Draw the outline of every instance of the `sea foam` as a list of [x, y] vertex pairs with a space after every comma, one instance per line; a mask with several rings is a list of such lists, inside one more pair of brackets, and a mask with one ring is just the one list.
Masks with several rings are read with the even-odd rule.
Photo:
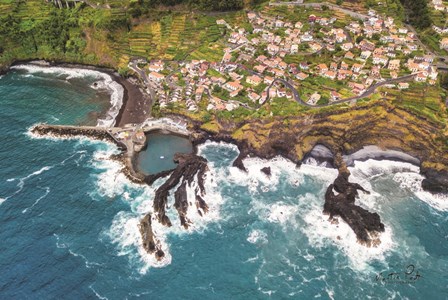
[[28, 175], [21, 178], [12, 178], [8, 180], [9, 182], [18, 181], [17, 185], [18, 189], [15, 192], [4, 198], [0, 198], [0, 205], [9, 199], [20, 193], [23, 189], [27, 180], [33, 177], [41, 174], [52, 169], [55, 166], [45, 166], [40, 169]]
[[50, 187], [45, 187], [44, 190], [45, 188], [45, 193], [41, 196], [29, 207], [28, 207], [22, 211], [22, 213], [26, 213], [29, 210], [36, 206], [40, 201], [41, 200], [45, 198], [50, 192]]
[[363, 271], [369, 268], [369, 264], [374, 260], [384, 262], [387, 256], [394, 247], [394, 243], [392, 239], [393, 234], [390, 227], [385, 223], [386, 231], [380, 234], [379, 238], [381, 242], [377, 247], [367, 247], [362, 245], [358, 242], [355, 234], [348, 224], [346, 224], [343, 220], [339, 219], [337, 224], [333, 224], [329, 221], [327, 216], [322, 213], [322, 207], [320, 203], [312, 200], [313, 197], [308, 196], [308, 198], [305, 198], [301, 201], [313, 201], [312, 208], [305, 214], [304, 219], [307, 225], [303, 230], [304, 234], [308, 237], [309, 243], [314, 247], [319, 248], [331, 245], [335, 246], [344, 253], [348, 260], [352, 269], [358, 271]]
[[[373, 260], [384, 262], [386, 257], [394, 246], [392, 230], [386, 225], [386, 232], [380, 234], [381, 245], [369, 248], [358, 243], [355, 233], [346, 223], [341, 220], [338, 225], [332, 224], [322, 212], [324, 203], [323, 192], [326, 187], [334, 181], [338, 174], [337, 170], [315, 165], [303, 165], [298, 169], [293, 162], [281, 157], [277, 157], [271, 160], [265, 160], [257, 158], [248, 158], [243, 160], [248, 172], [243, 172], [233, 167], [228, 168], [230, 175], [226, 180], [234, 184], [247, 187], [252, 196], [251, 204], [251, 211], [255, 211], [261, 220], [281, 226], [282, 230], [286, 234], [288, 228], [296, 228], [306, 235], [312, 247], [327, 247], [331, 245], [336, 246], [347, 258], [352, 269], [359, 270], [365, 270]], [[273, 203], [258, 198], [258, 191], [260, 187], [267, 186], [271, 190], [276, 191], [280, 183], [287, 179], [288, 185], [299, 187], [303, 184], [305, 175], [311, 177], [314, 181], [318, 181], [323, 189], [315, 194], [307, 194], [294, 201], [286, 200], [288, 195], [283, 195], [278, 191], [278, 200]], [[246, 240], [251, 243], [257, 243], [269, 239], [269, 236], [259, 229], [253, 229]], [[270, 178], [260, 171], [263, 167], [270, 167], [272, 174]], [[302, 219], [306, 226], [302, 225], [296, 218]]]
[[53, 74], [67, 76], [65, 79], [68, 81], [74, 78], [80, 78], [91, 77], [99, 80], [100, 83], [97, 88], [101, 88], [102, 87], [108, 90], [111, 95], [111, 107], [108, 111], [105, 118], [98, 120], [97, 126], [104, 127], [113, 127], [115, 124], [115, 120], [123, 103], [124, 89], [119, 83], [113, 80], [111, 76], [105, 73], [93, 70], [87, 69], [74, 68], [52, 67], [33, 65], [27, 64], [29, 65], [20, 65], [12, 66], [11, 69], [24, 70], [31, 74], [36, 73]]
[[420, 174], [420, 167], [408, 163], [384, 160], [368, 160], [363, 162], [356, 161], [354, 167], [348, 169], [352, 172], [350, 179], [351, 181], [359, 183], [368, 190], [372, 190], [370, 182], [373, 179], [380, 176], [390, 175], [394, 181], [400, 184], [400, 188], [408, 190], [414, 194], [417, 198], [431, 206], [433, 208], [440, 211], [448, 211], [448, 196], [441, 194], [427, 192], [422, 189], [422, 182], [425, 177]]
[[[166, 213], [172, 222], [173, 226], [167, 227], [159, 223], [153, 211], [153, 201], [156, 189], [160, 186], [165, 179], [159, 179], [151, 186], [135, 184], [128, 180], [121, 171], [122, 167], [120, 163], [109, 159], [110, 155], [116, 153], [116, 147], [111, 146], [109, 149], [96, 151], [93, 156], [92, 167], [101, 171], [95, 175], [97, 188], [91, 195], [92, 198], [118, 198], [128, 204], [131, 209], [119, 212], [114, 218], [110, 227], [104, 233], [117, 247], [119, 255], [127, 255], [132, 266], [138, 268], [140, 274], [146, 274], [151, 267], [159, 268], [170, 264], [172, 259], [170, 252], [169, 236], [173, 235], [180, 236], [187, 234], [200, 233], [205, 230], [210, 222], [215, 222], [220, 219], [220, 207], [223, 202], [221, 195], [216, 190], [217, 184], [214, 179], [216, 175], [213, 163], [209, 163], [204, 184], [206, 191], [204, 199], [209, 208], [209, 212], [200, 216], [196, 207], [194, 195], [197, 188], [197, 178], [191, 186], [187, 187], [187, 193], [190, 204], [187, 213], [187, 217], [191, 222], [190, 227], [186, 230], [181, 226], [177, 212], [174, 206], [174, 197], [172, 192], [168, 200], [169, 206]], [[154, 255], [148, 254], [142, 246], [143, 242], [139, 229], [140, 220], [149, 212], [152, 216], [152, 226], [155, 237], [165, 254], [164, 258], [160, 261], [156, 260]]]

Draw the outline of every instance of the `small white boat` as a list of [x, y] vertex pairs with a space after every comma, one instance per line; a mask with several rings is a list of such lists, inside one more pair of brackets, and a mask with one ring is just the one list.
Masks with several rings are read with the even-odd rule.
[[160, 159], [164, 159], [165, 157], [164, 156], [160, 156]]

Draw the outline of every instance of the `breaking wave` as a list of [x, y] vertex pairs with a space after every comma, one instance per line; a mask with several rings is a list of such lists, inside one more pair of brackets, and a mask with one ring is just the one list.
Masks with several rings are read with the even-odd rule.
[[[159, 223], [153, 213], [153, 201], [157, 187], [161, 185], [163, 179], [156, 181], [152, 187], [131, 183], [122, 172], [121, 164], [108, 158], [117, 151], [116, 147], [111, 146], [106, 150], [97, 151], [93, 157], [92, 166], [101, 172], [96, 175], [97, 190], [90, 197], [95, 198], [97, 193], [99, 197], [118, 198], [129, 205], [130, 210], [120, 211], [114, 218], [110, 227], [104, 233], [117, 247], [119, 256], [127, 255], [132, 265], [137, 266], [140, 274], [145, 274], [152, 267], [159, 268], [169, 265], [172, 260], [169, 241], [171, 235], [180, 236], [187, 234], [200, 233], [206, 230], [208, 224], [220, 219], [220, 207], [223, 202], [221, 195], [216, 192], [216, 181], [212, 180], [215, 176], [215, 170], [213, 164], [209, 164], [209, 171], [206, 175], [205, 185], [206, 193], [204, 198], [210, 210], [201, 217], [196, 208], [190, 205], [186, 215], [192, 224], [187, 230], [182, 227], [176, 210], [171, 207], [167, 211], [167, 215], [172, 222], [173, 227], [167, 227]], [[152, 214], [152, 225], [154, 234], [166, 256], [161, 261], [157, 261], [154, 256], [147, 253], [142, 246], [142, 239], [139, 230], [140, 220], [148, 213]], [[196, 180], [191, 187], [187, 187], [188, 199], [193, 199], [194, 192], [197, 186]], [[168, 203], [174, 203], [174, 196], [170, 195]]]
[[110, 102], [111, 106], [104, 119], [99, 119], [97, 125], [101, 127], [113, 127], [115, 124], [117, 116], [123, 104], [124, 90], [123, 86], [117, 82], [108, 74], [94, 70], [77, 68], [50, 67], [26, 64], [28, 65], [20, 65], [12, 66], [11, 69], [24, 70], [31, 74], [35, 73], [54, 74], [62, 76], [68, 81], [74, 78], [83, 78], [90, 77], [98, 80], [95, 88], [94, 84], [90, 87], [98, 89], [105, 89], [110, 93], [111, 97]]

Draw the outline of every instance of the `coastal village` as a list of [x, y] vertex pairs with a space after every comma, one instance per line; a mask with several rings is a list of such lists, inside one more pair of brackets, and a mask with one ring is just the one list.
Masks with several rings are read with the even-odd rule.
[[447, 12], [448, 14], [448, 1], [437, 0], [433, 0], [431, 1], [430, 2], [430, 6], [434, 9], [435, 13], [441, 13], [441, 23], [439, 24], [434, 24], [433, 23], [432, 28], [435, 32], [441, 36], [439, 44], [440, 49], [447, 51], [448, 51], [448, 20], [446, 14]]
[[[240, 107], [255, 110], [273, 99], [290, 99], [307, 106], [323, 106], [344, 102], [353, 102], [378, 92], [377, 88], [383, 86], [390, 89], [405, 90], [414, 84], [436, 85], [438, 77], [436, 62], [437, 58], [423, 49], [415, 34], [403, 25], [398, 25], [393, 18], [380, 15], [371, 8], [366, 15], [356, 14], [352, 15], [328, 13], [328, 9], [318, 8], [306, 10], [294, 21], [272, 9], [260, 12], [247, 12], [248, 26], [232, 27], [223, 19], [218, 19], [217, 23], [226, 35], [226, 45], [221, 61], [213, 62], [203, 60], [181, 61], [177, 62], [157, 60], [132, 62], [130, 67], [147, 77], [147, 88], [157, 99], [161, 109], [176, 103], [184, 106], [193, 113], [201, 110], [214, 111], [232, 111]], [[448, 47], [448, 38], [440, 42]]]

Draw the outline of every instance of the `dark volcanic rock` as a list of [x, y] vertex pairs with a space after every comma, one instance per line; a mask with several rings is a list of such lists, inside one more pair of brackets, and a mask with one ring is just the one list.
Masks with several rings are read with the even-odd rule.
[[154, 238], [154, 234], [153, 233], [151, 219], [151, 214], [147, 214], [140, 222], [139, 228], [143, 241], [143, 246], [146, 251], [150, 254], [155, 254], [156, 259], [160, 260], [164, 257], [165, 253], [161, 250], [160, 245], [157, 244]]
[[203, 216], [203, 213], [207, 213], [209, 208], [208, 207], [208, 206], [204, 200], [199, 194], [197, 190], [196, 192], [196, 205], [199, 215]]
[[427, 191], [434, 193], [448, 193], [448, 172], [446, 171], [440, 171], [433, 169], [427, 168], [423, 168], [422, 166], [421, 171], [421, 173], [426, 177], [423, 181], [422, 184], [422, 188]]
[[232, 165], [237, 168], [244, 172], [247, 172], [247, 170], [244, 165], [243, 161], [244, 157], [240, 154], [237, 158], [233, 163]]
[[271, 176], [271, 168], [269, 167], [265, 167], [260, 170], [260, 171], [269, 177]]
[[174, 169], [171, 170], [163, 171], [159, 173], [151, 175], [149, 175], [145, 176], [144, 182], [150, 186], [158, 179], [161, 178], [166, 177], [171, 174], [174, 170]]
[[244, 167], [243, 159], [247, 157], [247, 154], [245, 150], [244, 149], [245, 146], [244, 145], [240, 145], [239, 148], [240, 152], [238, 156], [233, 163], [232, 166], [237, 168], [242, 171], [247, 173], [247, 170], [245, 166]]
[[[319, 112], [300, 114], [296, 116], [264, 118], [249, 119], [234, 123], [228, 120], [217, 117], [213, 120], [220, 127], [217, 132], [207, 131], [202, 128], [202, 123], [198, 121], [191, 121], [197, 142], [208, 140], [229, 142], [238, 145], [240, 155], [233, 165], [244, 170], [242, 159], [248, 155], [265, 159], [270, 159], [279, 155], [297, 164], [305, 162], [312, 157], [320, 164], [324, 162], [326, 166], [335, 167], [336, 163], [332, 159], [332, 155], [339, 152], [345, 156], [349, 165], [359, 154], [365, 159], [371, 156], [376, 159], [391, 159], [410, 162], [417, 165], [420, 160], [423, 175], [429, 180], [423, 180], [423, 188], [430, 191], [448, 193], [448, 147], [446, 143], [447, 131], [443, 122], [436, 122], [424, 117], [424, 115], [386, 101], [373, 101], [369, 103], [343, 107], [337, 107]], [[377, 146], [375, 153], [366, 153], [366, 147]], [[423, 171], [429, 166], [437, 171]], [[389, 120], [401, 120], [395, 123]], [[243, 134], [234, 135], [238, 132]]]
[[[347, 169], [342, 169], [333, 184], [330, 185], [327, 190], [325, 196], [324, 213], [329, 214], [331, 220], [335, 216], [340, 216], [352, 229], [355, 233], [359, 242], [368, 246], [376, 246], [380, 242], [377, 237], [378, 233], [385, 231], [384, 224], [381, 222], [380, 217], [377, 213], [372, 213], [363, 208], [356, 205], [355, 200], [358, 195], [358, 190], [368, 193], [367, 191], [358, 184], [349, 182], [348, 179], [350, 174]], [[340, 194], [335, 195], [334, 191]]]
[[181, 223], [182, 226], [186, 229], [188, 229], [189, 225], [190, 222], [186, 216], [186, 213], [188, 209], [188, 203], [186, 186], [186, 182], [184, 181], [175, 192], [175, 203], [174, 205], [178, 212]]
[[182, 183], [175, 193], [175, 206], [179, 214], [182, 225], [187, 229], [189, 221], [185, 218], [188, 207], [186, 188], [187, 183], [190, 187], [193, 181], [197, 176], [198, 182], [198, 188], [196, 191], [196, 201], [205, 213], [208, 210], [207, 206], [201, 197], [205, 194], [204, 179], [204, 175], [207, 170], [207, 160], [199, 156], [192, 154], [181, 154], [179, 153], [175, 155], [174, 161], [178, 163], [177, 168], [172, 173], [165, 183], [157, 189], [154, 201], [154, 210], [157, 214], [159, 222], [167, 226], [172, 226], [171, 222], [166, 214], [167, 203], [170, 190], [177, 186], [182, 178]]

